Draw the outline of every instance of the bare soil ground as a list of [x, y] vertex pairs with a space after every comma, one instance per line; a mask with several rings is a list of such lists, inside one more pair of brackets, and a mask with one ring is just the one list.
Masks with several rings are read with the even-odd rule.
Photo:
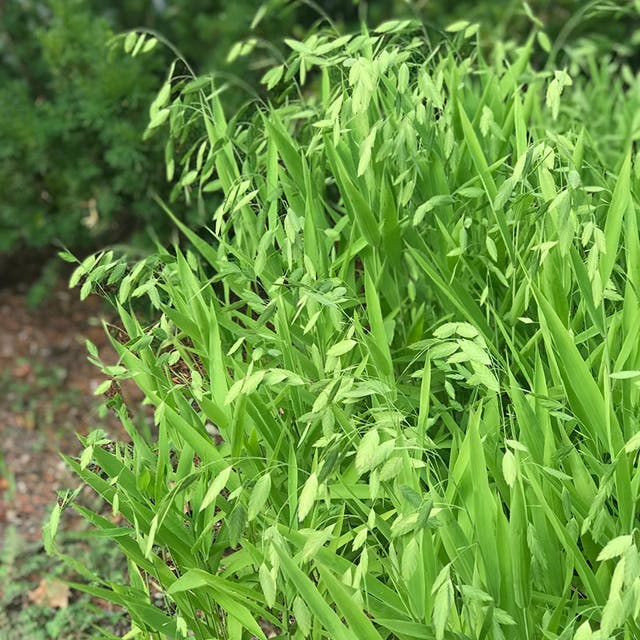
[[[80, 303], [77, 291], [70, 291], [61, 281], [37, 309], [28, 308], [24, 289], [0, 290], [0, 613], [0, 638], [40, 638], [41, 625], [54, 625], [41, 637], [80, 638], [95, 637], [89, 631], [65, 626], [64, 609], [72, 607], [77, 595], [64, 589], [61, 582], [51, 582], [52, 576], [69, 577], [47, 557], [41, 543], [42, 525], [56, 499], [56, 489], [75, 488], [79, 483], [67, 470], [59, 454], [76, 455], [81, 448], [75, 433], [85, 434], [98, 426], [116, 437], [121, 435], [118, 425], [110, 415], [100, 417], [100, 406], [104, 399], [92, 393], [104, 378], [93, 364], [88, 362], [84, 342], [87, 337], [97, 345], [104, 360], [114, 362], [115, 357], [101, 324], [101, 319], [109, 319], [109, 313], [100, 300], [92, 297]], [[68, 509], [64, 515], [63, 528], [73, 530], [81, 529], [81, 524]], [[25, 619], [36, 625], [37, 631], [19, 627], [26, 624]], [[105, 603], [91, 603], [106, 611], [111, 611]], [[140, 400], [134, 396], [128, 398], [133, 405]]]
[[22, 539], [30, 541], [40, 540], [42, 521], [55, 498], [55, 489], [73, 485], [58, 452], [75, 455], [80, 447], [75, 433], [85, 434], [99, 425], [112, 433], [118, 431], [118, 424], [109, 417], [99, 418], [98, 410], [103, 398], [94, 396], [93, 391], [104, 379], [95, 366], [87, 361], [84, 340], [89, 337], [109, 359], [110, 345], [99, 320], [107, 315], [100, 299], [92, 298], [80, 303], [76, 291], [67, 291], [61, 283], [42, 306], [34, 310], [28, 309], [21, 293], [4, 291], [0, 293], [0, 437], [3, 459], [0, 474], [0, 542], [5, 528], [9, 523], [16, 526]]

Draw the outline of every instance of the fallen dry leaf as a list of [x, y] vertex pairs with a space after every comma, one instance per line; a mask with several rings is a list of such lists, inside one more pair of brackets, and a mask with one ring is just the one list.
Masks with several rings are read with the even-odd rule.
[[14, 368], [13, 373], [14, 377], [20, 379], [27, 378], [32, 372], [32, 367], [27, 363], [22, 363]]
[[28, 411], [23, 414], [19, 414], [14, 416], [14, 420], [17, 426], [28, 430], [32, 430], [35, 428], [36, 424], [34, 412]]
[[69, 601], [69, 587], [61, 581], [51, 578], [43, 578], [37, 587], [28, 593], [29, 600], [35, 604], [42, 607], [59, 608], [63, 609], [68, 607]]

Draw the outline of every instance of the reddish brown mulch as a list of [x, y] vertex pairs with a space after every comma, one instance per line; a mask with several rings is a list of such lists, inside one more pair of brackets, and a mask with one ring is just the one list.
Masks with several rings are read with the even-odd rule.
[[84, 434], [98, 426], [113, 435], [121, 435], [118, 425], [111, 416], [99, 418], [98, 409], [104, 398], [94, 396], [93, 391], [104, 379], [97, 368], [88, 361], [84, 342], [87, 338], [97, 345], [104, 360], [112, 364], [116, 360], [99, 319], [109, 319], [110, 313], [101, 300], [93, 296], [80, 303], [77, 290], [68, 291], [61, 282], [39, 308], [32, 310], [27, 307], [24, 291], [0, 290], [0, 440], [2, 444], [2, 456], [0, 460], [0, 549], [8, 525], [16, 526], [19, 537], [26, 541], [40, 540], [42, 523], [55, 499], [55, 489], [76, 486], [59, 455], [59, 451], [73, 456], [81, 449], [75, 433]]
[[[117, 359], [100, 321], [111, 321], [114, 315], [99, 298], [91, 297], [81, 303], [77, 290], [69, 291], [62, 280], [36, 310], [28, 308], [26, 287], [0, 288], [0, 476], [0, 637], [17, 640], [50, 637], [42, 626], [63, 615], [67, 621], [54, 636], [71, 640], [95, 636], [88, 628], [97, 622], [114, 634], [124, 634], [129, 628], [128, 617], [106, 602], [92, 598], [93, 614], [80, 603], [81, 593], [65, 586], [59, 578], [77, 580], [78, 576], [61, 570], [56, 560], [47, 556], [42, 545], [42, 526], [56, 500], [56, 490], [76, 487], [81, 483], [66, 467], [59, 453], [75, 456], [82, 449], [75, 433], [85, 434], [98, 427], [117, 439], [126, 436], [110, 412], [99, 412], [105, 398], [95, 396], [93, 392], [104, 379], [98, 368], [88, 361], [84, 339], [89, 339], [97, 346], [104, 363], [114, 364]], [[60, 529], [75, 531], [84, 529], [83, 523], [72, 509], [66, 509]], [[141, 399], [134, 385], [123, 385], [123, 393], [130, 408], [135, 410]], [[66, 542], [64, 552], [90, 554], [86, 542]], [[116, 562], [105, 557], [100, 556], [99, 562]], [[118, 560], [115, 570], [123, 571]]]

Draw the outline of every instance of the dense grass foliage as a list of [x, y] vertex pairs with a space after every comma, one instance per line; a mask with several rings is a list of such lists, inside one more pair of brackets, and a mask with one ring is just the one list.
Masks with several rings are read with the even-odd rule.
[[[436, 46], [420, 24], [393, 22], [343, 39], [317, 32], [303, 41], [288, 40], [290, 59], [266, 73], [270, 101], [226, 118], [220, 86], [211, 79], [172, 75], [152, 106], [151, 128], [169, 123], [173, 141], [199, 135], [185, 154], [166, 153], [170, 172], [191, 197], [199, 194], [211, 228], [199, 237], [165, 207], [192, 247], [168, 250], [133, 265], [106, 251], [79, 264], [71, 283], [102, 292], [116, 304], [125, 331], [110, 328], [121, 363], [106, 367], [109, 402], [130, 434], [131, 444], [112, 443], [99, 431], [86, 438], [84, 455], [67, 463], [124, 519], [117, 521], [83, 508], [68, 494], [55, 509], [44, 539], [52, 550], [61, 510], [70, 503], [122, 550], [129, 562], [129, 584], [112, 583], [85, 570], [88, 592], [127, 607], [134, 623], [131, 637], [264, 638], [268, 624], [282, 638], [380, 639], [631, 639], [640, 635], [640, 556], [637, 537], [638, 466], [640, 241], [637, 212], [640, 78], [617, 58], [600, 58], [585, 50], [565, 67], [537, 70], [530, 64], [549, 48], [544, 34], [534, 32], [521, 46], [498, 43], [490, 53], [476, 45], [476, 25], [457, 22]], [[155, 411], [153, 438], [135, 428], [116, 389], [120, 378], [133, 378]], [[144, 323], [131, 310], [144, 300], [154, 320]]]

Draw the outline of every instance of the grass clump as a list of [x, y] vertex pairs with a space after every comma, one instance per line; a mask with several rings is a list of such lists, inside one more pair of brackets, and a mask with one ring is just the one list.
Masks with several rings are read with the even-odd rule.
[[[112, 445], [99, 433], [87, 438], [84, 455], [68, 464], [125, 519], [121, 525], [82, 507], [75, 507], [128, 557], [128, 585], [84, 573], [94, 582], [79, 588], [129, 609], [133, 637], [264, 638], [370, 639], [517, 638], [596, 639], [638, 637], [640, 558], [637, 542], [639, 322], [640, 249], [634, 192], [639, 179], [629, 120], [599, 139], [612, 102], [631, 115], [639, 80], [619, 62], [616, 75], [594, 77], [598, 60], [580, 74], [568, 67], [537, 70], [529, 62], [543, 40], [534, 33], [521, 45], [480, 50], [474, 25], [457, 23], [436, 46], [418, 23], [393, 22], [343, 39], [320, 33], [289, 43], [290, 59], [265, 74], [271, 102], [226, 118], [219, 87], [212, 79], [171, 77], [152, 109], [177, 140], [200, 136], [184, 156], [167, 158], [182, 188], [199, 197], [211, 220], [209, 234], [198, 237], [167, 210], [190, 243], [131, 266], [107, 251], [80, 264], [72, 282], [83, 280], [83, 294], [101, 287], [117, 306], [126, 334], [113, 339], [121, 363], [103, 370], [114, 379], [132, 377], [154, 409], [157, 438], [145, 438], [134, 428], [118, 395], [111, 400], [131, 438], [131, 446]], [[143, 323], [131, 310], [144, 299], [155, 320]], [[45, 535], [52, 549], [59, 506]]]

